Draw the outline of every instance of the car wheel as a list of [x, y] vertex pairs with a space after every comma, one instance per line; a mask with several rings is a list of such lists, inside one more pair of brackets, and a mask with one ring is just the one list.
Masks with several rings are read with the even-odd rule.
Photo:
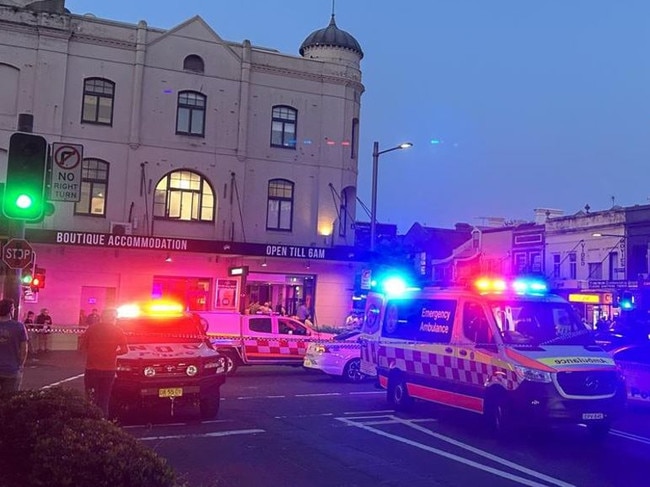
[[227, 352], [223, 354], [226, 359], [226, 374], [229, 376], [233, 376], [235, 373], [239, 365], [239, 361], [237, 357], [235, 352]]
[[205, 420], [209, 420], [213, 419], [217, 417], [220, 405], [220, 392], [218, 389], [213, 395], [209, 396], [202, 397], [200, 400], [200, 411], [201, 419]]
[[604, 439], [609, 433], [611, 429], [611, 424], [609, 420], [606, 420], [587, 424], [587, 428], [590, 435], [595, 439]]
[[389, 378], [387, 391], [388, 403], [396, 409], [402, 411], [407, 410], [413, 405], [413, 398], [409, 395], [406, 383], [403, 374], [399, 373], [394, 373]]
[[360, 366], [360, 358], [356, 358], [351, 360], [345, 365], [343, 373], [343, 377], [346, 381], [351, 382], [359, 382], [364, 379], [365, 375], [361, 373]]

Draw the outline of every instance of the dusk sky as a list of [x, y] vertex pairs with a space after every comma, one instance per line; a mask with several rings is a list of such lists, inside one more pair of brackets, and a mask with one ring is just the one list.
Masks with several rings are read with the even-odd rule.
[[[371, 206], [372, 144], [378, 140], [381, 151], [408, 140], [414, 147], [381, 155], [379, 161], [378, 222], [396, 224], [402, 234], [415, 222], [435, 227], [451, 227], [457, 222], [481, 225], [486, 217], [503, 217], [509, 220], [533, 220], [535, 208], [553, 208], [572, 215], [588, 204], [592, 211], [608, 209], [613, 205], [650, 204], [650, 0], [335, 0], [336, 25], [354, 36], [365, 53], [361, 66], [365, 92], [362, 98], [358, 196], [367, 207]], [[77, 14], [92, 13], [99, 17], [132, 23], [144, 20], [152, 27], [171, 28], [198, 14], [225, 40], [239, 42], [248, 39], [254, 44], [297, 56], [300, 44], [310, 33], [328, 25], [332, 8], [332, 0], [109, 0], [66, 0], [66, 8]], [[358, 207], [357, 219], [368, 222], [367, 214]]]

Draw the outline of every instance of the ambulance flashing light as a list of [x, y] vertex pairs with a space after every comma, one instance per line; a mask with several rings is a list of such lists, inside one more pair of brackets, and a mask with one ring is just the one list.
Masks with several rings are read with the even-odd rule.
[[181, 303], [170, 301], [160, 300], [156, 300], [145, 303], [135, 303], [123, 305], [118, 308], [118, 318], [135, 318], [141, 316], [166, 317], [183, 315], [184, 309]]
[[511, 281], [501, 278], [480, 277], [474, 281], [474, 286], [478, 292], [482, 294], [511, 292], [522, 295], [543, 295], [549, 292], [547, 283], [542, 280], [535, 278], [518, 278]]
[[407, 280], [400, 276], [392, 275], [393, 276], [388, 276], [378, 281], [373, 280], [371, 283], [371, 287], [388, 296], [395, 297], [401, 296], [410, 291], [414, 291], [420, 289], [409, 285]]

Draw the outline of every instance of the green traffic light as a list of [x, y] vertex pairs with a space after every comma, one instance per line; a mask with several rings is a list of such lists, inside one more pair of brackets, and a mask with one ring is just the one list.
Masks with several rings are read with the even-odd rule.
[[25, 194], [22, 194], [17, 197], [16, 202], [16, 206], [22, 209], [27, 209], [31, 207], [33, 202], [31, 197], [30, 196]]
[[22, 276], [22, 283], [28, 285], [32, 283], [32, 277], [30, 274], [26, 274], [28, 275]]

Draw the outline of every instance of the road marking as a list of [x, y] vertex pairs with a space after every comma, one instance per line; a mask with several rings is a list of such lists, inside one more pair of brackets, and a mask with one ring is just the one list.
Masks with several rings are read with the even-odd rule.
[[[360, 428], [379, 435], [438, 455], [513, 481], [531, 487], [547, 487], [547, 485], [482, 464], [437, 448], [371, 427], [364, 423], [355, 422], [353, 419], [341, 417], [337, 419], [351, 426]], [[479, 449], [413, 424], [406, 420], [402, 420], [394, 416], [390, 416], [394, 423], [403, 424], [419, 431], [467, 450], [477, 455], [482, 456], [490, 460], [529, 475], [561, 487], [574, 487], [573, 485], [501, 458]]]
[[618, 430], [610, 430], [611, 435], [620, 437], [624, 438], [641, 443], [646, 444], [650, 444], [650, 438], [644, 437]]
[[353, 395], [384, 395], [387, 393], [384, 391], [359, 391], [357, 392], [351, 392], [348, 394]]
[[316, 413], [312, 414], [296, 415], [291, 415], [275, 416], [274, 419], [298, 418], [320, 417], [330, 417], [334, 415], [334, 413]]
[[302, 394], [297, 394], [293, 396], [295, 397], [315, 397], [336, 396], [342, 396], [343, 394], [336, 392], [332, 392], [334, 393], [322, 393]]
[[215, 432], [199, 434], [177, 435], [161, 436], [157, 436], [137, 438], [138, 440], [145, 441], [155, 441], [173, 439], [189, 439], [211, 437], [221, 437], [239, 435], [254, 434], [261, 433], [265, 433], [265, 430], [259, 429], [251, 429], [247, 430], [236, 430], [220, 432]]
[[85, 375], [84, 374], [80, 374], [80, 375], [75, 376], [64, 379], [60, 381], [49, 384], [42, 387], [41, 386], [41, 390], [43, 390], [51, 388], [62, 384], [67, 382], [81, 378]]
[[392, 410], [379, 410], [361, 411], [349, 412], [345, 412], [342, 414], [349, 415], [370, 414], [388, 414], [395, 413], [395, 410], [390, 409]]

